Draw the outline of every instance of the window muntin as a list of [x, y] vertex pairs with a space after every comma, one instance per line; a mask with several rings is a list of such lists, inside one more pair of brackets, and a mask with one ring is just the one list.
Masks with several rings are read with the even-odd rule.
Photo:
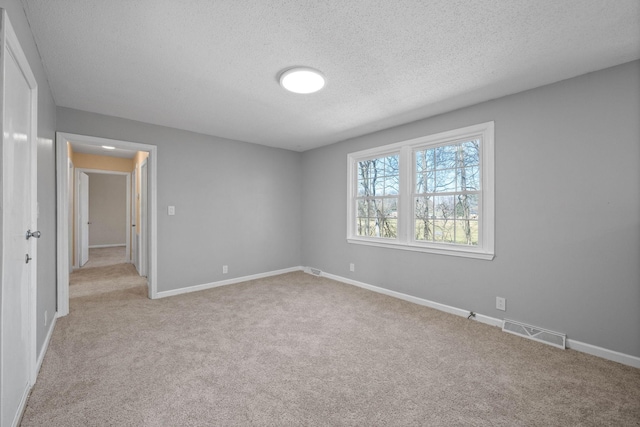
[[355, 198], [356, 208], [356, 235], [361, 236], [397, 239], [397, 214], [399, 194], [399, 153], [386, 156], [363, 160], [357, 162], [357, 194]]
[[481, 138], [460, 141], [436, 147], [421, 147], [413, 151], [414, 181], [414, 237], [416, 241], [448, 243], [449, 244], [477, 246], [479, 241], [479, 226], [480, 215], [479, 204], [481, 188], [480, 171], [480, 152]]
[[348, 154], [348, 178], [347, 239], [350, 243], [491, 260], [494, 256], [494, 122], [489, 122]]

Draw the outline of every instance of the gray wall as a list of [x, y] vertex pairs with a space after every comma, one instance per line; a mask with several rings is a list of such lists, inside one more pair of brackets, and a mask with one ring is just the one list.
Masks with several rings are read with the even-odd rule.
[[[56, 240], [55, 207], [56, 199], [55, 176], [55, 152], [54, 148], [56, 121], [56, 109], [43, 67], [20, 0], [0, 0], [0, 7], [7, 10], [9, 18], [27, 58], [38, 85], [38, 201], [39, 209], [38, 228], [43, 236], [38, 240], [37, 261], [37, 351], [39, 355], [50, 327], [53, 316], [56, 310]], [[44, 316], [46, 310], [48, 316], [46, 328]]]
[[[571, 339], [640, 357], [640, 221], [640, 65], [637, 61], [554, 84], [303, 153], [302, 161], [303, 181], [303, 263], [340, 276], [498, 318], [506, 317], [564, 333]], [[346, 153], [488, 121], [495, 121], [496, 175], [496, 256], [492, 262], [348, 244], [346, 238]], [[495, 309], [495, 296], [507, 297], [507, 313]], [[349, 273], [349, 262], [356, 263], [356, 272]]]
[[97, 173], [89, 173], [89, 220], [91, 224], [89, 230], [89, 246], [120, 245], [126, 245], [127, 229], [126, 223], [127, 217], [127, 185], [126, 175], [121, 175]]
[[[57, 108], [58, 131], [158, 145], [158, 291], [165, 291], [297, 266], [301, 263], [301, 153], [272, 148], [65, 108]], [[167, 216], [168, 205], [176, 206], [176, 216]], [[222, 275], [222, 265], [229, 265], [229, 274]]]

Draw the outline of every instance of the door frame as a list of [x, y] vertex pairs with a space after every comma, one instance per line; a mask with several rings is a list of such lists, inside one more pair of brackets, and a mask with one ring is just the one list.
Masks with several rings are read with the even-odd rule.
[[137, 199], [137, 165], [130, 174], [130, 208], [129, 212], [130, 222], [131, 246], [128, 255], [129, 262], [133, 264], [137, 272], [139, 272], [138, 265], [138, 256], [137, 233], [137, 228], [133, 230], [133, 226], [137, 227], [136, 201]]
[[[148, 160], [144, 159], [140, 165], [140, 216], [139, 226], [140, 228], [140, 244], [138, 249], [139, 257], [139, 270], [141, 276], [148, 276], [148, 251], [149, 245], [148, 234]], [[142, 173], [144, 168], [146, 173]]]
[[[37, 82], [11, 23], [6, 9], [0, 7], [0, 49], [12, 55], [24, 77], [30, 90], [30, 128], [29, 147], [30, 157], [29, 161], [30, 173], [30, 203], [29, 222], [33, 230], [37, 230], [38, 205], [37, 198], [37, 159], [38, 89]], [[37, 239], [30, 239], [30, 252], [33, 256], [33, 262], [29, 271], [28, 298], [26, 310], [27, 314], [26, 336], [28, 341], [27, 348], [27, 373], [28, 385], [13, 422], [17, 424], [26, 405], [29, 392], [35, 383], [37, 376], [37, 295]], [[0, 54], [0, 99], [4, 100], [4, 81], [5, 57]], [[4, 101], [3, 107], [0, 111], [0, 131], [4, 131]], [[0, 162], [4, 162], [4, 145], [0, 139]], [[0, 262], [4, 264], [4, 243], [0, 247]], [[0, 224], [0, 237], [4, 242], [6, 231]], [[3, 351], [3, 333], [0, 327], [0, 351]], [[0, 278], [0, 292], [4, 291], [4, 279], [3, 274]], [[4, 327], [2, 323], [2, 305], [0, 305], [0, 326]], [[6, 391], [0, 387], [0, 400]], [[0, 190], [4, 195], [4, 181], [0, 186]], [[0, 166], [0, 174], [4, 174], [4, 170]], [[4, 362], [0, 356], [0, 364]], [[1, 217], [0, 222], [5, 222]], [[0, 414], [3, 419], [5, 414]], [[2, 268], [0, 264], [0, 273]]]
[[[131, 237], [130, 206], [130, 197], [131, 186], [130, 181], [131, 177], [131, 173], [125, 172], [104, 170], [83, 168], [75, 168], [74, 183], [74, 196], [75, 216], [76, 220], [74, 223], [76, 248], [76, 252], [74, 262], [74, 268], [80, 268], [81, 228], [80, 230], [81, 225], [79, 220], [81, 207], [79, 201], [80, 203], [79, 179], [80, 173], [93, 174], [100, 174], [126, 176], [126, 254], [129, 254]], [[89, 244], [88, 249], [91, 247]]]
[[62, 317], [69, 313], [69, 275], [68, 266], [69, 236], [68, 223], [70, 213], [68, 207], [69, 188], [67, 171], [68, 157], [67, 143], [97, 146], [108, 145], [123, 149], [148, 152], [149, 192], [149, 250], [148, 298], [153, 299], [157, 298], [157, 163], [157, 146], [148, 144], [61, 132], [56, 132], [57, 210], [57, 290], [58, 316]]
[[[89, 212], [89, 176], [86, 172], [76, 169], [74, 180], [74, 205], [76, 208], [74, 218], [74, 230], [76, 254], [74, 261], [74, 268], [81, 268], [89, 259], [89, 240], [88, 231], [89, 220], [88, 216]], [[85, 174], [86, 176], [87, 188], [83, 188], [83, 183]], [[84, 221], [87, 221], [86, 234], [84, 231]], [[85, 204], [86, 208], [87, 217], [84, 216]], [[84, 200], [83, 194], [86, 194], [86, 200]], [[86, 251], [86, 261], [83, 259]], [[83, 243], [86, 239], [86, 247]]]

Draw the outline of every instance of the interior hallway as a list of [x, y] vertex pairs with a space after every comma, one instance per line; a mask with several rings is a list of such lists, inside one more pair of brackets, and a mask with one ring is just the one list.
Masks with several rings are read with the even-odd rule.
[[89, 261], [81, 268], [75, 271], [70, 275], [69, 290], [70, 304], [73, 305], [73, 299], [75, 298], [104, 293], [143, 286], [146, 288], [147, 284], [147, 278], [139, 276], [134, 266], [126, 261], [126, 249], [123, 245], [118, 247], [98, 248], [93, 248], [89, 249]]

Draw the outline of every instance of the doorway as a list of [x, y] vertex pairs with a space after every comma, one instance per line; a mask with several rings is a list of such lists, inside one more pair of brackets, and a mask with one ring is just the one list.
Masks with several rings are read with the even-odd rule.
[[148, 180], [147, 178], [148, 194], [147, 212], [145, 216], [148, 232], [148, 254], [146, 258], [147, 264], [148, 297], [152, 299], [157, 296], [157, 147], [154, 145], [59, 132], [56, 136], [57, 187], [58, 213], [57, 217], [58, 237], [58, 316], [63, 316], [69, 314], [69, 247], [72, 243], [69, 227], [69, 216], [73, 214], [69, 209], [68, 201], [69, 197], [69, 175], [67, 171], [67, 166], [69, 162], [69, 144], [80, 145], [99, 149], [104, 146], [114, 147], [120, 149], [148, 153], [147, 162]]
[[135, 205], [130, 204], [131, 172], [123, 172], [82, 168], [76, 168], [74, 181], [75, 207], [75, 240], [76, 256], [74, 262], [75, 268], [81, 268], [88, 263], [95, 248], [122, 247], [122, 262], [130, 262], [130, 243], [132, 239], [132, 230], [129, 212], [135, 210]]

